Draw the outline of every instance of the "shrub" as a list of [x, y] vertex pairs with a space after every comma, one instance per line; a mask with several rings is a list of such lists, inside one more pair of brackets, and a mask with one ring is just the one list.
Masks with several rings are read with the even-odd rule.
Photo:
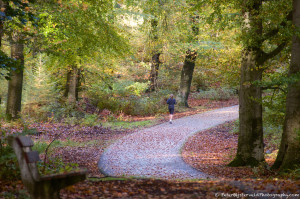
[[7, 140], [6, 139], [2, 139], [1, 143], [0, 162], [0, 179], [11, 180], [16, 180], [20, 179], [20, 172], [17, 165], [17, 159], [15, 154], [12, 148], [7, 144]]
[[48, 119], [51, 118], [57, 121], [64, 119], [66, 123], [67, 122], [72, 123], [76, 123], [77, 120], [83, 118], [85, 114], [77, 110], [74, 106], [67, 103], [56, 101], [58, 102], [55, 102], [51, 103], [47, 106], [43, 108], [46, 109], [47, 117]]
[[56, 157], [49, 157], [48, 159], [47, 157], [47, 162], [45, 165], [44, 162], [38, 162], [37, 166], [38, 166], [39, 171], [44, 175], [55, 174], [68, 172], [73, 171], [78, 169], [79, 167], [77, 163], [64, 163], [62, 158]]
[[196, 98], [201, 99], [221, 100], [227, 100], [231, 98], [236, 95], [235, 93], [236, 91], [234, 89], [228, 88], [223, 87], [225, 88], [219, 87], [221, 88], [209, 88], [211, 89], [204, 91], [205, 90], [201, 90], [198, 94], [197, 92]]
[[99, 85], [93, 85], [91, 89], [89, 90], [89, 94], [92, 98], [92, 100], [97, 106], [100, 110], [109, 110], [114, 114], [118, 114], [122, 113], [128, 115], [153, 115], [167, 111], [165, 104], [164, 99], [171, 92], [167, 90], [163, 90], [155, 92], [148, 94], [143, 94], [148, 87], [148, 83], [143, 83], [128, 81], [121, 81], [113, 84], [112, 89], [108, 89]]
[[8, 143], [6, 136], [8, 132], [0, 126], [0, 132], [1, 130], [0, 144], [0, 179], [11, 180], [16, 180], [20, 179], [20, 173], [18, 168], [17, 170], [17, 159], [12, 147], [9, 146]]
[[285, 95], [283, 92], [279, 91], [273, 91], [274, 93], [270, 92], [266, 92], [263, 98], [263, 100], [262, 104], [264, 108], [263, 114], [264, 130], [264, 137], [268, 139], [271, 144], [273, 148], [278, 148], [280, 144], [282, 132], [283, 130], [283, 124], [285, 113]]
[[46, 102], [44, 103], [26, 103], [24, 106], [24, 107], [21, 112], [22, 118], [30, 119], [34, 119], [36, 121], [45, 121], [47, 120], [49, 115], [50, 115], [47, 110], [47, 104]]
[[237, 134], [239, 133], [239, 120], [235, 120], [233, 123], [233, 127], [231, 131], [228, 133]]
[[1, 103], [0, 106], [0, 120], [5, 119], [6, 116], [5, 111], [4, 105], [3, 107]]
[[98, 117], [98, 115], [92, 114], [86, 114], [82, 120], [81, 119], [81, 124], [84, 125], [89, 126], [93, 126], [97, 125]]
[[285, 112], [286, 95], [282, 92], [277, 92], [276, 94], [271, 93], [267, 93], [263, 98], [263, 102], [262, 102], [264, 109], [264, 122], [266, 122], [272, 124], [278, 124], [282, 125], [284, 120]]
[[139, 115], [143, 116], [150, 115], [154, 115], [159, 113], [163, 113], [167, 111], [167, 108], [165, 100], [166, 96], [163, 90], [162, 92], [153, 93], [139, 97], [135, 96], [131, 96], [125, 100], [124, 99], [125, 103], [121, 105], [120, 109], [118, 109], [128, 115]]

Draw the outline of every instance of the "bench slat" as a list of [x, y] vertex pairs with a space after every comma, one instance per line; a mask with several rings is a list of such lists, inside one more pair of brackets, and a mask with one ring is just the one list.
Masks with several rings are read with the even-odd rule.
[[28, 163], [33, 163], [39, 161], [40, 161], [39, 153], [36, 151], [32, 151], [28, 152], [25, 152], [25, 156], [27, 164]]
[[24, 136], [21, 136], [17, 137], [17, 138], [22, 147], [32, 147], [34, 144], [30, 137]]

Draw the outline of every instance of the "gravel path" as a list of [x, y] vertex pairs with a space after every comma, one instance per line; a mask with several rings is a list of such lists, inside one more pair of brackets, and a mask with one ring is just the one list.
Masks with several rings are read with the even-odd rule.
[[98, 164], [100, 170], [107, 175], [116, 177], [129, 176], [168, 179], [185, 179], [206, 178], [210, 176], [198, 171], [185, 163], [182, 159], [180, 150], [187, 138], [195, 133], [218, 125], [228, 121], [234, 120], [238, 118], [238, 105], [226, 108], [218, 109], [174, 120], [173, 124], [165, 123], [142, 130], [124, 137], [118, 140], [107, 148], [102, 155]]

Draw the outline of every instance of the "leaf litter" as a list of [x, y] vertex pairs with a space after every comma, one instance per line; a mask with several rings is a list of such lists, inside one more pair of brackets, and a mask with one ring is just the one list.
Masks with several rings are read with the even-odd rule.
[[[87, 168], [89, 172], [88, 179], [75, 185], [69, 187], [61, 191], [61, 198], [225, 198], [237, 198], [234, 194], [251, 193], [262, 193], [269, 194], [274, 193], [295, 194], [299, 194], [300, 186], [299, 181], [288, 179], [283, 179], [271, 178], [274, 173], [264, 172], [259, 174], [255, 173], [253, 169], [245, 167], [235, 168], [225, 166], [234, 158], [237, 145], [237, 134], [229, 134], [234, 123], [230, 122], [212, 129], [207, 130], [195, 135], [189, 139], [183, 148], [182, 153], [183, 158], [188, 164], [201, 171], [216, 177], [214, 180], [204, 179], [185, 181], [176, 180], [140, 179], [129, 178], [119, 179], [110, 178], [100, 173], [97, 164], [101, 154], [109, 144], [122, 137], [133, 132], [126, 130], [112, 130], [101, 126], [87, 127], [76, 125], [67, 125], [59, 123], [38, 123], [30, 124], [30, 128], [36, 128], [38, 134], [31, 137], [35, 141], [42, 141], [50, 143], [60, 133], [58, 140], [64, 142], [75, 142], [70, 146], [55, 147], [55, 153], [50, 153], [50, 156], [61, 157], [65, 163], [76, 162], [80, 167]], [[22, 194], [27, 196], [21, 181], [10, 182], [0, 178], [0, 196], [8, 196], [4, 198], [19, 198]], [[213, 102], [209, 100], [192, 100], [189, 105], [197, 106], [202, 105], [211, 109], [229, 106], [236, 104], [237, 100]], [[177, 118], [198, 113], [206, 110], [192, 109], [176, 114]], [[267, 163], [272, 163], [274, 159], [267, 159]], [[13, 129], [13, 133], [21, 129]], [[135, 118], [135, 120], [141, 120], [141, 118]], [[23, 190], [21, 195], [19, 190]]]

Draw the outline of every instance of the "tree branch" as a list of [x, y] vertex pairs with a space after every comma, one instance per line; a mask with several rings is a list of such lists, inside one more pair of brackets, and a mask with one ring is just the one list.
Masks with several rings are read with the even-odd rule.
[[266, 53], [263, 51], [261, 51], [261, 56], [259, 60], [259, 63], [262, 64], [268, 60], [274, 57], [280, 53], [285, 47], [287, 45], [287, 41], [284, 41], [284, 42], [280, 44], [277, 48], [272, 51], [268, 53]]
[[[274, 36], [279, 32], [279, 28], [274, 28], [276, 29], [271, 30], [265, 34], [263, 36], [261, 40], [261, 43], [269, 38]], [[287, 21], [291, 21], [292, 19], [292, 10], [291, 13], [290, 11], [286, 17], [286, 21], [281, 22], [279, 26], [283, 26], [283, 27], [287, 26]]]
[[264, 2], [268, 2], [273, 1], [275, 0], [261, 0]]
[[285, 40], [284, 42], [280, 44], [277, 48], [270, 52], [266, 54], [266, 58], [269, 59], [273, 58], [274, 57], [280, 53], [285, 47], [287, 44], [287, 43]]
[[262, 90], [266, 90], [270, 89], [275, 90], [281, 90], [283, 93], [288, 94], [286, 93], [288, 92], [279, 86], [265, 86], [261, 87]]

